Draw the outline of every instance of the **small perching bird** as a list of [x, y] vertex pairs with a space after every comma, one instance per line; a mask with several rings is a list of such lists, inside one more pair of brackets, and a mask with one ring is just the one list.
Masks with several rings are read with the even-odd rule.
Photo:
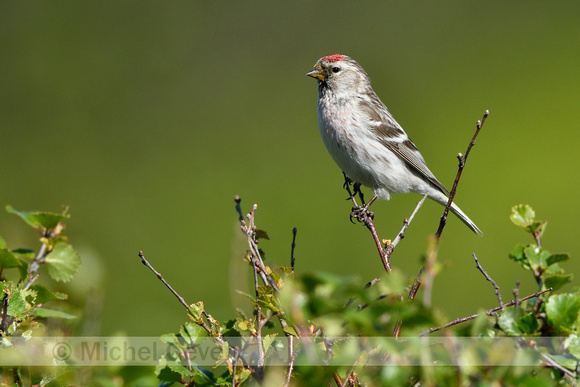
[[[345, 55], [329, 55], [319, 59], [312, 70], [306, 75], [318, 79], [318, 116], [319, 130], [326, 147], [336, 163], [351, 180], [368, 187], [374, 191], [375, 196], [369, 203], [376, 198], [390, 200], [390, 193], [404, 193], [413, 192], [423, 195], [427, 194], [430, 199], [445, 206], [447, 204], [449, 192], [436, 178], [427, 166], [424, 159], [414, 144], [394, 118], [372, 88], [369, 76], [356, 61]], [[472, 230], [479, 235], [483, 235], [479, 228], [466, 216], [456, 204], [452, 202], [451, 211], [458, 217]]]

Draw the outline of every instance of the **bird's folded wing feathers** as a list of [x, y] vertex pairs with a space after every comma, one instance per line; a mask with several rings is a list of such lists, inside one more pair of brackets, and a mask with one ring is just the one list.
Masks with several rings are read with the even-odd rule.
[[[397, 122], [390, 115], [387, 108], [373, 92], [370, 101], [366, 100], [359, 100], [359, 108], [366, 113], [369, 119], [370, 127], [371, 131], [376, 135], [381, 143], [427, 179], [444, 193], [449, 196], [448, 190], [440, 183], [429, 169], [417, 148]], [[380, 112], [388, 112], [388, 116]]]
[[390, 150], [402, 159], [409, 165], [426, 178], [448, 196], [448, 190], [439, 182], [427, 166], [422, 156], [414, 144], [406, 135], [402, 129], [388, 125], [382, 122], [371, 128], [378, 136], [381, 143]]

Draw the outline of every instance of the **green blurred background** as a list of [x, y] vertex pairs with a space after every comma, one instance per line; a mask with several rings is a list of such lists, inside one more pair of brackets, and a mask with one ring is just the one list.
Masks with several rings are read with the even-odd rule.
[[[532, 242], [507, 219], [513, 204], [530, 203], [540, 219], [549, 220], [543, 246], [553, 252], [570, 252], [574, 259], [564, 266], [572, 272], [579, 269], [578, 143], [580, 92], [580, 6], [578, 2], [293, 2], [171, 2], [95, 1], [17, 2], [0, 2], [0, 133], [0, 205], [10, 204], [20, 210], [60, 210], [62, 203], [71, 207], [67, 233], [83, 258], [83, 268], [68, 289], [74, 298], [91, 297], [97, 322], [91, 333], [109, 334], [156, 335], [176, 330], [187, 317], [182, 306], [139, 261], [139, 249], [189, 303], [204, 299], [208, 311], [221, 319], [233, 316], [233, 308], [245, 302], [234, 290], [247, 290], [247, 267], [241, 260], [245, 248], [234, 208], [233, 195], [240, 194], [245, 213], [258, 202], [257, 223], [272, 239], [261, 244], [270, 262], [289, 264], [292, 226], [298, 227], [296, 272], [316, 270], [358, 275], [363, 283], [384, 272], [367, 229], [349, 222], [350, 205], [342, 188], [342, 177], [324, 147], [317, 130], [315, 81], [305, 76], [320, 56], [338, 53], [352, 56], [370, 73], [375, 90], [412, 138], [439, 179], [450, 188], [456, 172], [456, 154], [465, 149], [485, 108], [492, 111], [467, 164], [456, 201], [487, 235], [480, 239], [452, 217], [441, 241], [440, 260], [447, 265], [434, 284], [434, 301], [453, 318], [497, 305], [492, 288], [474, 267], [472, 251], [501, 286], [505, 300], [518, 279], [522, 281], [521, 295], [537, 290], [530, 276], [506, 257], [516, 243]], [[430, 202], [423, 207], [392, 258], [392, 265], [414, 275], [418, 272], [427, 234], [435, 232], [442, 207]], [[420, 197], [410, 193], [373, 205], [380, 237], [393, 239]], [[12, 248], [37, 245], [36, 236], [14, 216], [0, 212], [0, 233]]]

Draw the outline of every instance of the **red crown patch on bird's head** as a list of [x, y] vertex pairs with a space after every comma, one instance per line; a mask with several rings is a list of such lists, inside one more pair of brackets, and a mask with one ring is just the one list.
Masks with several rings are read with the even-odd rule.
[[332, 55], [331, 55], [323, 57], [322, 59], [328, 62], [333, 63], [345, 60], [346, 58], [344, 55], [336, 54]]

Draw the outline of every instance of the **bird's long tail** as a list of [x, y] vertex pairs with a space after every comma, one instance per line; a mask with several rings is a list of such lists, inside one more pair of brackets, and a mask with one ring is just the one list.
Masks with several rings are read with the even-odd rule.
[[470, 218], [464, 213], [462, 211], [455, 203], [452, 203], [451, 210], [457, 217], [461, 220], [474, 232], [480, 236], [484, 236], [482, 232]]
[[[480, 236], [484, 236], [482, 232], [468, 216], [454, 203], [452, 203], [450, 210], [474, 232]], [[429, 198], [445, 206], [447, 205], [448, 197], [441, 192], [432, 192], [429, 194]]]

